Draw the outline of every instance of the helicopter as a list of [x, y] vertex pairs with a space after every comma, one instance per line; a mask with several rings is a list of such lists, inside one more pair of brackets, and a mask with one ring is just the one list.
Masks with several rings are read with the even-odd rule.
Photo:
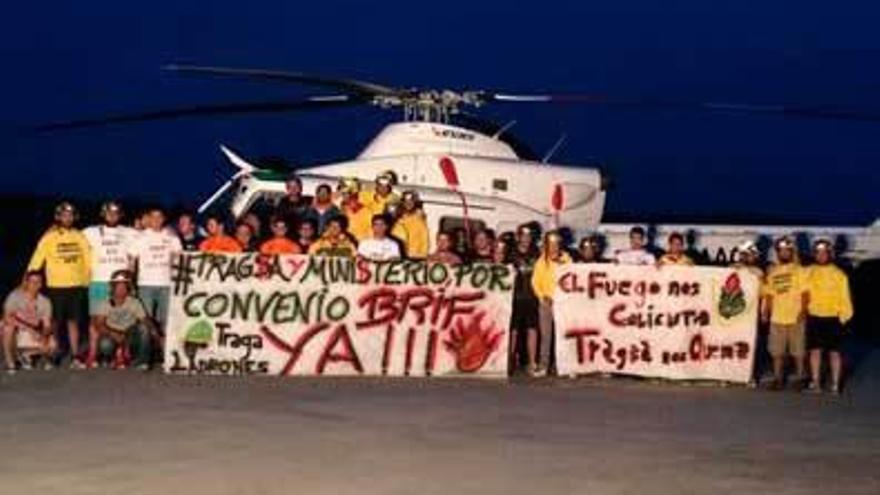
[[[577, 234], [603, 232], [611, 249], [625, 246], [627, 226], [601, 223], [609, 181], [599, 164], [556, 164], [550, 162], [561, 141], [540, 158], [508, 132], [516, 121], [499, 126], [470, 112], [490, 104], [532, 104], [553, 103], [598, 105], [629, 108], [665, 109], [875, 122], [879, 115], [836, 108], [644, 99], [619, 99], [597, 94], [523, 94], [491, 90], [463, 90], [395, 87], [364, 80], [328, 77], [300, 72], [176, 64], [163, 66], [163, 70], [183, 75], [303, 85], [333, 92], [295, 100], [207, 105], [39, 125], [41, 132], [189, 117], [278, 113], [345, 107], [365, 106], [400, 112], [401, 119], [385, 126], [356, 157], [345, 161], [297, 167], [295, 171], [307, 196], [319, 186], [356, 178], [370, 190], [377, 175], [392, 172], [398, 191], [416, 191], [425, 211], [432, 240], [437, 231], [458, 229], [491, 228], [498, 232], [509, 231], [525, 223], [535, 223], [546, 229], [564, 226]], [[198, 207], [202, 214], [231, 191], [230, 211], [236, 219], [250, 211], [271, 209], [284, 195], [291, 170], [246, 159], [227, 145], [220, 145], [220, 150], [237, 171]], [[746, 239], [787, 229], [782, 227], [750, 226], [704, 226], [674, 225], [676, 231], [701, 231], [702, 248], [735, 257], [735, 246]], [[808, 236], [843, 235], [860, 259], [880, 258], [880, 228], [878, 223], [868, 229], [791, 227]], [[657, 227], [661, 234], [674, 227]]]

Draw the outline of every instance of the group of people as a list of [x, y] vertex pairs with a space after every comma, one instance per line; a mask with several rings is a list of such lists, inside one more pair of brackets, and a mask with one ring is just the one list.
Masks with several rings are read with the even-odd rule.
[[[261, 216], [251, 213], [241, 218], [228, 236], [224, 217], [208, 214], [201, 229], [191, 213], [180, 214], [172, 228], [167, 225], [165, 212], [159, 207], [148, 208], [127, 227], [120, 204], [110, 201], [101, 206], [101, 223], [78, 231], [76, 207], [66, 201], [56, 207], [54, 222], [38, 242], [21, 285], [6, 298], [2, 327], [5, 365], [8, 372], [36, 366], [53, 367], [59, 358], [58, 337], [65, 336], [72, 369], [99, 367], [108, 357], [111, 366], [148, 369], [159, 357], [168, 313], [172, 257], [183, 250], [216, 253], [258, 252], [267, 255], [308, 253], [312, 255], [360, 257], [375, 261], [409, 258], [449, 264], [489, 262], [512, 265], [516, 272], [511, 323], [511, 370], [537, 376], [552, 374], [553, 300], [556, 267], [572, 262], [641, 265], [695, 265], [686, 252], [684, 237], [679, 232], [668, 235], [666, 252], [658, 256], [648, 249], [645, 229], [634, 226], [629, 235], [630, 246], [605, 259], [600, 236], [583, 237], [574, 250], [559, 230], [544, 231], [536, 224], [523, 224], [514, 232], [497, 233], [485, 228], [437, 232], [431, 251], [426, 217], [416, 191], [395, 192], [396, 177], [390, 172], [379, 174], [372, 189], [364, 190], [357, 179], [341, 180], [335, 193], [328, 183], [318, 186], [312, 199], [305, 196], [299, 178], [291, 175], [286, 182], [286, 193], [274, 207], [265, 233]], [[841, 367], [840, 345], [845, 326], [853, 316], [847, 277], [834, 263], [833, 246], [827, 239], [815, 242], [810, 266], [801, 265], [793, 240], [784, 236], [775, 242], [775, 262], [764, 271], [759, 250], [753, 242], [740, 246], [734, 268], [752, 271], [762, 280], [760, 315], [768, 325], [767, 349], [772, 357], [773, 388], [783, 387], [786, 358], [792, 358], [796, 383], [804, 382], [809, 391], [820, 391], [823, 352], [829, 356], [831, 374], [828, 390], [834, 394], [840, 391]], [[86, 352], [81, 352], [81, 322], [88, 321]], [[808, 354], [810, 378], [805, 378]]]

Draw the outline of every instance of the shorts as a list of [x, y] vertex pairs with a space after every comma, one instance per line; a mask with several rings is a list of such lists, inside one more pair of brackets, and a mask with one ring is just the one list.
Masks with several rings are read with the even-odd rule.
[[57, 324], [69, 321], [81, 321], [85, 315], [84, 314], [87, 303], [87, 290], [83, 287], [69, 287], [65, 288], [48, 288], [46, 292], [52, 304], [52, 313], [53, 321]]
[[109, 282], [91, 282], [88, 291], [88, 295], [89, 315], [93, 316], [97, 315], [103, 303], [109, 299], [110, 291]]
[[16, 349], [42, 349], [46, 343], [47, 337], [41, 335], [31, 329], [23, 327], [17, 327], [16, 340]]
[[768, 338], [768, 352], [774, 358], [781, 358], [790, 355], [796, 358], [802, 358], [805, 354], [805, 332], [803, 323], [785, 324], [771, 323]]
[[839, 351], [843, 337], [843, 326], [838, 317], [823, 317], [809, 316], [807, 322], [807, 349], [814, 350]]
[[512, 330], [525, 331], [530, 329], [537, 330], [539, 325], [539, 304], [537, 298], [522, 298], [513, 300], [511, 323]]

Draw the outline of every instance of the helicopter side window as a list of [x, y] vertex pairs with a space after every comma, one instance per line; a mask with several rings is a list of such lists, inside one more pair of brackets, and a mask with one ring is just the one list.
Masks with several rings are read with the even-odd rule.
[[492, 186], [494, 190], [503, 191], [507, 191], [508, 189], [508, 183], [506, 179], [496, 179], [498, 178], [492, 180]]
[[[462, 217], [457, 217], [445, 216], [440, 219], [440, 231], [453, 232], [459, 229], [465, 229], [465, 219]], [[467, 223], [471, 231], [481, 230], [486, 228], [486, 223], [482, 220], [468, 217]]]

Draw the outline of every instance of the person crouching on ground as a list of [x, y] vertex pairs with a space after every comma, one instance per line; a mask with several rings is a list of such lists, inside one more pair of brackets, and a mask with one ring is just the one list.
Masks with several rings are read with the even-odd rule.
[[388, 236], [389, 226], [389, 221], [387, 216], [383, 214], [378, 214], [373, 216], [372, 221], [372, 235], [359, 243], [357, 250], [359, 256], [371, 261], [385, 261], [399, 259], [401, 255], [398, 242]]
[[828, 391], [835, 395], [839, 394], [842, 374], [842, 361], [840, 349], [845, 327], [853, 317], [853, 309], [847, 275], [833, 263], [833, 248], [831, 242], [819, 239], [813, 246], [815, 264], [807, 270], [806, 287], [808, 296], [807, 319], [807, 345], [810, 355], [811, 380], [808, 391], [817, 392], [821, 390], [821, 372], [823, 352], [828, 353], [830, 363], [831, 379]]
[[25, 274], [22, 285], [9, 294], [4, 303], [2, 327], [3, 346], [6, 371], [12, 373], [16, 372], [18, 362], [24, 370], [33, 367], [33, 358], [39, 356], [44, 358], [44, 369], [52, 369], [52, 356], [57, 346], [51, 323], [52, 307], [48, 298], [39, 293], [43, 285], [43, 277], [40, 271], [30, 271]]
[[[557, 231], [550, 231], [545, 234], [541, 255], [535, 264], [531, 282], [535, 293], [539, 300], [540, 356], [537, 367], [532, 368], [531, 372], [532, 376], [545, 376], [550, 370], [551, 349], [554, 335], [553, 322], [553, 298], [556, 280], [556, 267], [571, 263], [570, 257], [563, 248], [563, 238]], [[534, 361], [534, 349], [531, 344], [528, 349], [530, 362]]]
[[102, 337], [110, 338], [115, 345], [113, 365], [114, 369], [125, 369], [131, 362], [131, 347], [136, 344], [138, 355], [135, 364], [138, 368], [145, 370], [149, 369], [151, 335], [155, 330], [142, 303], [132, 295], [132, 274], [127, 271], [118, 271], [111, 277], [111, 297], [100, 307], [93, 326], [87, 363], [90, 368], [97, 366], [97, 353], [99, 344]]
[[693, 266], [694, 262], [685, 252], [684, 236], [678, 232], [673, 232], [668, 237], [667, 244], [667, 252], [661, 256], [658, 262], [659, 266], [673, 265], [686, 266]]
[[777, 262], [768, 269], [763, 290], [762, 318], [770, 324], [768, 339], [768, 351], [772, 358], [774, 379], [772, 383], [772, 388], [778, 389], [784, 386], [784, 372], [786, 356], [791, 356], [794, 361], [796, 373], [795, 379], [798, 385], [804, 380], [805, 337], [804, 329], [807, 295], [804, 269], [796, 258], [794, 242], [790, 237], [782, 237], [776, 241], [775, 245]]

